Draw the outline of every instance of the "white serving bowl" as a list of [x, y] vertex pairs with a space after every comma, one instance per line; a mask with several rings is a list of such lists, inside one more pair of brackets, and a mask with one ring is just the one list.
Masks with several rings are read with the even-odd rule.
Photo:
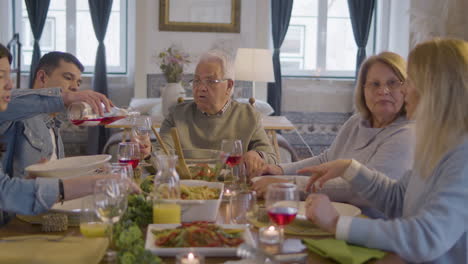
[[220, 194], [217, 200], [180, 200], [179, 203], [182, 207], [182, 222], [205, 221], [216, 221], [216, 220], [221, 202], [224, 186], [224, 184], [219, 182], [210, 182], [195, 180], [181, 180], [180, 183], [181, 185], [192, 186], [207, 186], [211, 188], [215, 188], [220, 189]]
[[30, 165], [31, 166], [26, 167], [26, 172], [33, 176], [39, 177], [62, 178], [68, 178], [75, 177], [87, 174], [102, 166], [111, 159], [111, 155], [92, 155], [88, 156], [80, 156], [72, 157], [49, 161], [49, 162]]

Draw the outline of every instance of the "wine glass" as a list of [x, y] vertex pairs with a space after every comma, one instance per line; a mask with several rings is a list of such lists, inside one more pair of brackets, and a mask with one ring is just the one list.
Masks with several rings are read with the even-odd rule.
[[230, 201], [231, 219], [231, 223], [236, 224], [248, 224], [248, 218], [254, 216], [257, 210], [256, 199], [256, 191], [242, 190], [237, 192], [236, 192], [231, 196]]
[[[221, 151], [227, 156], [226, 163], [231, 169], [232, 180], [230, 181], [233, 183], [239, 181], [241, 174], [241, 169], [239, 165], [241, 164], [243, 152], [242, 145], [242, 141], [237, 139], [224, 139], [221, 143]], [[229, 182], [229, 180], [227, 181], [224, 182]]]
[[123, 163], [130, 164], [134, 170], [138, 165], [140, 160], [140, 152], [138, 143], [132, 142], [120, 142], [118, 146], [118, 159], [120, 163]]
[[108, 224], [101, 221], [96, 214], [95, 206], [93, 196], [91, 195], [82, 198], [81, 202], [80, 221], [80, 231], [82, 235], [89, 238], [100, 237], [106, 237], [108, 231]]
[[[138, 143], [140, 145], [145, 143], [146, 142], [150, 142], [150, 136], [152, 128], [152, 121], [151, 117], [147, 116], [138, 116], [132, 119], [131, 141], [134, 142]], [[145, 158], [144, 153], [140, 153], [141, 155], [141, 159]], [[144, 166], [148, 166], [150, 164], [145, 164], [139, 163]]]
[[127, 192], [130, 188], [130, 183], [135, 181], [134, 178], [134, 173], [131, 164], [127, 163], [111, 163], [106, 165], [105, 169], [105, 173], [117, 175], [119, 179], [120, 179], [125, 183], [127, 184]]
[[291, 183], [273, 183], [268, 186], [267, 191], [265, 197], [265, 205], [267, 209], [268, 214], [271, 220], [278, 225], [280, 230], [281, 240], [283, 240], [284, 236], [284, 227], [293, 221], [297, 215], [299, 203], [299, 193], [298, 189], [296, 185]]
[[107, 260], [113, 260], [117, 256], [113, 246], [112, 231], [112, 227], [114, 223], [118, 222], [123, 215], [127, 207], [127, 195], [126, 184], [119, 179], [101, 179], [96, 182], [93, 196], [95, 208], [95, 212], [101, 221], [108, 224], [109, 248], [106, 253]]

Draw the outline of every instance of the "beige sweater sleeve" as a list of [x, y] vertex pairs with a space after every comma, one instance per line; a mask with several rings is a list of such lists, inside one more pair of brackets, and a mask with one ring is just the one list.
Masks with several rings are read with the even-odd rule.
[[[223, 139], [241, 139], [243, 143], [244, 152], [253, 150], [261, 153], [267, 163], [277, 163], [277, 158], [269, 139], [262, 125], [260, 114], [249, 105], [243, 104], [233, 101], [229, 109], [223, 115], [207, 116], [198, 111], [193, 103], [185, 103], [177, 105], [171, 109], [168, 117], [164, 120], [160, 129], [161, 137], [168, 148], [175, 148], [170, 131], [172, 127], [177, 127], [179, 132], [182, 148], [213, 149], [219, 150]], [[156, 151], [162, 149], [158, 142], [155, 146]]]

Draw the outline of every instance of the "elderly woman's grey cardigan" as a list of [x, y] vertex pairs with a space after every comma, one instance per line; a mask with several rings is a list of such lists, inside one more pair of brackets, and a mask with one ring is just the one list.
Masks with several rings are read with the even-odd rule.
[[[360, 114], [355, 114], [343, 125], [331, 146], [321, 154], [298, 162], [279, 165], [283, 168], [285, 175], [297, 175], [296, 171], [303, 168], [339, 159], [353, 159], [372, 169], [382, 172], [387, 176], [393, 179], [399, 179], [408, 170], [412, 168], [414, 142], [413, 138], [414, 128], [414, 122], [408, 120], [404, 117], [400, 117], [389, 125], [383, 128], [372, 128], [369, 121], [362, 118]], [[374, 217], [384, 217], [379, 212], [370, 208], [370, 204], [352, 191], [349, 184], [342, 179], [338, 178], [326, 183], [324, 187], [320, 192], [328, 195], [334, 201], [351, 203], [362, 208], [365, 213]], [[305, 187], [308, 177], [296, 177], [296, 181], [300, 187]]]

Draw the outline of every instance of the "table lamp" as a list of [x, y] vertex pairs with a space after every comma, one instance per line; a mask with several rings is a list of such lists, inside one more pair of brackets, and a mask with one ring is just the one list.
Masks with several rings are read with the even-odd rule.
[[272, 54], [270, 50], [266, 49], [261, 49], [239, 48], [237, 51], [235, 62], [235, 80], [252, 81], [252, 97], [256, 98], [255, 97], [255, 82], [274, 82], [275, 80], [273, 70]]

